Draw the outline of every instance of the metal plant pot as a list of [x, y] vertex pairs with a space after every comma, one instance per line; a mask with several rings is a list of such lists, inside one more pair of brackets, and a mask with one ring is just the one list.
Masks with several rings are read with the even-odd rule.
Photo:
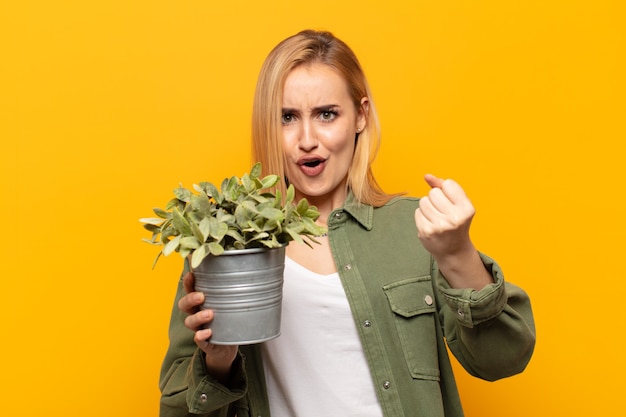
[[209, 326], [212, 330], [211, 343], [225, 345], [241, 345], [258, 343], [276, 338], [280, 335], [280, 326], [285, 247], [271, 249], [249, 249], [228, 251], [218, 256], [207, 256], [198, 267], [194, 268], [195, 286], [196, 291], [202, 291], [205, 295], [205, 302], [201, 308], [214, 310], [215, 317]]

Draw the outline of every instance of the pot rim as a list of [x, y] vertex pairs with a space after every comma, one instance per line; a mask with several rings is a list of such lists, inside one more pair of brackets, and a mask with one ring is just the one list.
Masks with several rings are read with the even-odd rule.
[[266, 252], [267, 251], [283, 249], [289, 244], [287, 243], [280, 246], [281, 247], [271, 248], [266, 247], [256, 248], [234, 249], [225, 250], [222, 254], [218, 255], [208, 255], [211, 256], [218, 257], [226, 255], [234, 255], [252, 253]]

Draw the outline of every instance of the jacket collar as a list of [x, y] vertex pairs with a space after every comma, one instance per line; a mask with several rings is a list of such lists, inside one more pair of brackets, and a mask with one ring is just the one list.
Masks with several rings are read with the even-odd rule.
[[347, 197], [342, 209], [346, 212], [350, 214], [358, 223], [368, 231], [372, 229], [373, 225], [373, 207], [370, 205], [364, 204], [357, 201], [354, 195], [349, 189]]

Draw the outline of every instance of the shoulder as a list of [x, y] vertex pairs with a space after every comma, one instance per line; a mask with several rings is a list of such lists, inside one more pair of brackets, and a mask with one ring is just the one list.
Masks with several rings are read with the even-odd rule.
[[379, 228], [384, 225], [384, 227], [396, 230], [401, 229], [409, 230], [413, 233], [415, 226], [414, 214], [419, 205], [419, 198], [403, 196], [399, 197], [395, 197], [384, 205], [373, 209], [373, 223], [374, 227], [378, 226]]
[[420, 199], [416, 197], [406, 196], [402, 196], [398, 197], [395, 197], [382, 206], [374, 208], [374, 213], [379, 212], [380, 214], [388, 212], [406, 211], [413, 211], [418, 208]]

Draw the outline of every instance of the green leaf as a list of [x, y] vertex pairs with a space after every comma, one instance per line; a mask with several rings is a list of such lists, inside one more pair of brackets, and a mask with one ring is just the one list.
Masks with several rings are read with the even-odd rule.
[[236, 191], [239, 185], [239, 181], [237, 177], [234, 176], [227, 179], [226, 178], [222, 184], [222, 192], [226, 200], [231, 201], [236, 201]]
[[261, 189], [263, 188], [263, 184], [261, 180], [259, 178], [255, 178], [253, 179], [255, 188], [254, 186], [254, 188], [256, 194], [256, 191]]
[[162, 246], [162, 243], [157, 241], [145, 238], [142, 238], [142, 241], [149, 244], [156, 246]]
[[178, 249], [181, 239], [181, 235], [178, 235], [168, 242], [165, 245], [162, 251], [165, 256], [169, 255]]
[[267, 247], [272, 248], [276, 248], [282, 246], [282, 244], [277, 241], [275, 236], [273, 235], [272, 234], [271, 239], [263, 240], [260, 241], [260, 242]]
[[172, 223], [175, 229], [177, 229], [181, 233], [185, 235], [189, 235], [193, 233], [192, 232], [190, 226], [188, 222], [177, 208], [175, 208], [172, 213], [173, 215], [172, 219]]
[[284, 214], [281, 210], [271, 207], [266, 207], [261, 210], [259, 214], [261, 217], [278, 222], [282, 221], [284, 218]]
[[209, 218], [209, 235], [219, 242], [225, 235], [228, 230], [228, 226], [226, 224], [219, 221], [215, 218]]
[[172, 216], [171, 215], [171, 214], [167, 212], [167, 211], [160, 208], [153, 208], [153, 211], [159, 218], [166, 219]]
[[161, 229], [159, 226], [156, 226], [152, 224], [145, 224], [143, 225], [144, 229], [156, 234], [160, 233]]
[[245, 201], [253, 203], [253, 205], [255, 201], [257, 204], [262, 204], [270, 202], [275, 200], [272, 197], [271, 201], [268, 197], [268, 194], [261, 195], [257, 194], [251, 194], [247, 196], [248, 200], [245, 200]]
[[193, 194], [192, 193], [191, 191], [185, 188], [181, 187], [174, 189], [174, 193], [177, 198], [178, 199], [187, 203], [189, 203]]
[[236, 221], [236, 217], [234, 215], [227, 213], [222, 210], [217, 213], [216, 217], [220, 222], [228, 224], [229, 226], [233, 226], [234, 225]]
[[278, 183], [279, 179], [280, 178], [276, 175], [273, 174], [266, 176], [261, 180], [263, 187], [264, 188], [268, 188], [272, 187]]
[[139, 220], [140, 222], [145, 224], [146, 225], [152, 225], [159, 226], [162, 222], [163, 224], [163, 219], [161, 218], [140, 218]]
[[[278, 208], [280, 209], [282, 201], [282, 194], [280, 190], [281, 189], [277, 189], [275, 195], [273, 199], [274, 203], [274, 207]], [[291, 206], [291, 204], [287, 205], [290, 206]]]
[[219, 191], [215, 185], [211, 183], [205, 183], [205, 188], [208, 196], [212, 197], [219, 205], [223, 202], [223, 196]]
[[[250, 220], [247, 223], [250, 229], [253, 230], [258, 233], [262, 232], [262, 229], [254, 221]], [[245, 229], [244, 229], [242, 230], [247, 230]]]
[[285, 230], [291, 237], [293, 240], [299, 243], [303, 243], [304, 242], [298, 231], [297, 231], [290, 227], [286, 227]]
[[304, 228], [304, 231], [308, 234], [309, 234], [313, 236], [318, 236], [322, 234], [327, 232], [327, 228], [326, 228], [315, 223], [313, 219], [307, 218], [302, 218], [301, 223], [301, 224]]
[[259, 178], [262, 172], [262, 165], [260, 162], [256, 162], [253, 166], [250, 171], [250, 177], [253, 179]]
[[161, 233], [161, 241], [167, 244], [167, 240], [168, 242], [170, 237], [175, 236], [179, 234], [180, 233], [173, 228], [174, 227], [169, 227], [169, 224], [172, 222], [168, 220], [168, 226], [167, 228], [161, 227], [162, 232]]
[[156, 257], [154, 261], [153, 260], [152, 269], [154, 269], [156, 265], [162, 254], [162, 252], [159, 252]]
[[192, 268], [195, 268], [199, 266], [203, 259], [207, 256], [209, 252], [208, 245], [204, 244], [194, 251], [191, 257], [191, 264]]
[[183, 248], [179, 248], [179, 252], [180, 256], [184, 259], [191, 254], [192, 250], [191, 249]]
[[281, 233], [282, 231], [281, 222], [276, 219], [270, 219], [263, 225], [262, 230], [265, 231], [275, 233]]
[[259, 210], [257, 208], [257, 204], [250, 200], [246, 200], [241, 203], [241, 206], [251, 213], [256, 214], [260, 213], [259, 212]]
[[[253, 213], [247, 208], [245, 204], [236, 207], [234, 215], [237, 223], [240, 228], [245, 228], [248, 224], [248, 222], [253, 218]], [[254, 209], [256, 210], [256, 206]]]
[[197, 249], [200, 245], [200, 243], [196, 237], [192, 236], [187, 236], [189, 237], [184, 237], [180, 239], [180, 244], [181, 248], [192, 249]]
[[285, 204], [286, 207], [286, 205], [290, 205], [293, 203], [295, 196], [295, 189], [293, 185], [291, 183], [287, 189]]
[[295, 207], [292, 203], [284, 208], [284, 213], [285, 221], [288, 222], [292, 221], [292, 219], [294, 216], [295, 211]]
[[211, 254], [217, 256], [222, 254], [223, 252], [224, 254], [224, 248], [219, 244], [215, 242], [211, 242], [207, 244]]
[[313, 220], [317, 220], [319, 218], [320, 214], [316, 208], [312, 206], [303, 214], [304, 217], [309, 218]]
[[194, 238], [200, 242], [204, 242], [204, 237], [197, 223], [193, 221], [190, 221], [189, 224]]
[[171, 199], [166, 205], [165, 210], [171, 210], [176, 207], [179, 207], [181, 210], [184, 205], [179, 199], [175, 198], [173, 199]]
[[244, 243], [248, 244], [251, 242], [264, 239], [270, 236], [268, 233], [264, 232], [261, 232], [254, 235], [248, 240]]
[[248, 174], [244, 174], [242, 178], [242, 184], [245, 190], [249, 193], [256, 189], [255, 184]]
[[204, 218], [199, 224], [198, 228], [200, 232], [202, 237], [201, 241], [206, 243], [206, 241], [210, 235], [210, 218]]
[[300, 215], [304, 215], [307, 211], [309, 208], [309, 204], [306, 198], [302, 198], [298, 203], [296, 209], [296, 210]]
[[201, 217], [205, 217], [210, 215], [211, 210], [211, 206], [210, 201], [207, 195], [203, 192], [198, 195], [192, 196], [190, 205], [191, 205], [192, 210], [196, 211]]
[[245, 240], [241, 234], [235, 229], [229, 228], [225, 235], [228, 236], [232, 237], [235, 241], [235, 242], [239, 242], [243, 243], [246, 241]]

